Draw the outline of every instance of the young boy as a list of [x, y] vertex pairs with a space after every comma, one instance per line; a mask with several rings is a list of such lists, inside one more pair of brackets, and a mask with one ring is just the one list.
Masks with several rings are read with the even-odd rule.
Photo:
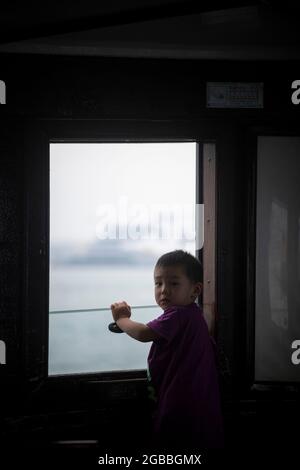
[[119, 328], [135, 339], [142, 342], [153, 341], [148, 358], [148, 377], [154, 390], [155, 408], [153, 416], [153, 427], [154, 435], [160, 442], [171, 443], [193, 443], [199, 448], [223, 448], [223, 431], [218, 382], [213, 345], [201, 309], [195, 302], [202, 289], [202, 266], [194, 256], [180, 249], [163, 255], [157, 261], [154, 272], [155, 292], [156, 303], [164, 310], [163, 314], [146, 324], [132, 321], [130, 307], [125, 301], [111, 304], [112, 315]]

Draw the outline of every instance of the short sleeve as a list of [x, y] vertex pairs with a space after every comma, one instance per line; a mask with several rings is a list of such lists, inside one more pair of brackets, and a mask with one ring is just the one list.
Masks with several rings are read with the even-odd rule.
[[152, 329], [162, 337], [169, 342], [173, 340], [175, 336], [179, 333], [180, 329], [180, 316], [179, 309], [175, 307], [168, 307], [164, 312], [164, 313], [157, 318], [147, 323], [147, 326]]

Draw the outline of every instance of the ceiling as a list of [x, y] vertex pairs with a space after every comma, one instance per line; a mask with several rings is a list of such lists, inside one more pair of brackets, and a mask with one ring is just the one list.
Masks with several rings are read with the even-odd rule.
[[286, 2], [278, 7], [272, 1], [218, 1], [202, 2], [198, 0], [111, 0], [107, 2], [92, 2], [88, 0], [81, 4], [61, 0], [58, 4], [47, 2], [31, 5], [24, 2], [19, 6], [14, 2], [1, 6], [0, 29], [0, 53], [9, 53], [59, 55], [191, 59], [266, 60], [300, 60], [299, 15], [297, 5]]

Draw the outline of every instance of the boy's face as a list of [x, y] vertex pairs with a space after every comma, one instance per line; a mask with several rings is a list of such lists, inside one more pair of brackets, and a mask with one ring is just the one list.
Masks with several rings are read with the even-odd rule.
[[155, 295], [155, 299], [158, 305], [164, 310], [170, 306], [185, 306], [190, 304], [196, 300], [197, 296], [201, 293], [202, 285], [200, 282], [196, 283], [190, 281], [186, 275], [183, 267], [179, 266], [173, 266], [169, 267], [156, 267], [154, 271]]

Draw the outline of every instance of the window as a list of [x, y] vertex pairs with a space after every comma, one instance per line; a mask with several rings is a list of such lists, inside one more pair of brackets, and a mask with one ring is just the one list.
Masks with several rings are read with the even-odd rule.
[[[184, 249], [195, 254], [196, 246], [195, 230], [196, 208], [196, 142], [133, 143], [50, 143], [50, 245], [49, 318], [49, 375], [139, 369], [146, 369], [146, 360], [151, 343], [140, 343], [124, 334], [113, 334], [108, 329], [108, 324], [113, 321], [109, 307], [112, 302], [125, 299], [133, 307], [132, 320], [146, 322], [162, 313], [154, 302], [153, 266], [161, 254], [174, 249]], [[199, 249], [202, 241], [198, 238]]]
[[256, 257], [255, 326], [255, 380], [260, 381], [286, 381], [290, 382], [299, 381], [299, 367], [293, 364], [291, 358], [293, 352], [292, 343], [300, 338], [299, 308], [300, 304], [299, 288], [300, 270], [299, 220], [300, 216], [299, 195], [299, 179], [300, 165], [299, 161], [300, 143], [300, 137], [262, 136], [258, 138], [257, 181]]

